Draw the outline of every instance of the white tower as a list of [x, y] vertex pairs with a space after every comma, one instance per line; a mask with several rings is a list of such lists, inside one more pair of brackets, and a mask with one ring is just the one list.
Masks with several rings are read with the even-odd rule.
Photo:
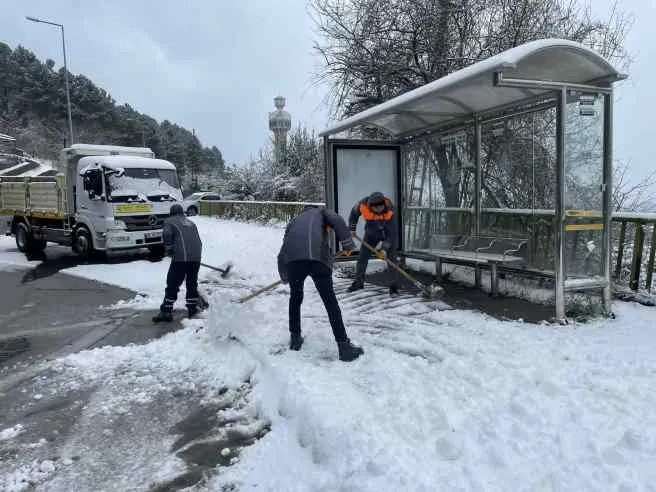
[[269, 128], [274, 134], [274, 148], [276, 156], [276, 160], [279, 162], [285, 151], [286, 147], [286, 139], [288, 131], [291, 129], [291, 115], [283, 109], [285, 106], [285, 98], [281, 96], [278, 96], [274, 98], [275, 111], [269, 113]]

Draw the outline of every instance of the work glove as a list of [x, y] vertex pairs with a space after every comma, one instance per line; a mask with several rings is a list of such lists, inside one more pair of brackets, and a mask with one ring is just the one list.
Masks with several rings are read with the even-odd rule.
[[339, 255], [342, 256], [350, 257], [353, 253], [353, 249], [342, 249], [344, 250], [340, 251]]
[[[390, 243], [383, 241], [381, 241], [376, 244], [375, 251], [375, 255], [378, 259], [385, 260], [387, 256], [387, 252], [386, 251], [389, 246]], [[387, 247], [385, 246], [388, 245]]]

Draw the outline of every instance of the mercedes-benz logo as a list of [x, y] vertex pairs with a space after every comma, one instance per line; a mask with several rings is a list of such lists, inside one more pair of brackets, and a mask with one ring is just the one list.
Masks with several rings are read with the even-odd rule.
[[157, 225], [158, 220], [156, 216], [155, 215], [151, 215], [148, 220], [148, 224], [151, 226], [153, 226]]

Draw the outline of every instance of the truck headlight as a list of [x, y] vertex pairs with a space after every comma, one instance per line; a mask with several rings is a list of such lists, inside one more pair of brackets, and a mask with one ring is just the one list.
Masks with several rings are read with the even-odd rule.
[[119, 230], [125, 230], [127, 227], [124, 221], [116, 219], [113, 224], [112, 229]]

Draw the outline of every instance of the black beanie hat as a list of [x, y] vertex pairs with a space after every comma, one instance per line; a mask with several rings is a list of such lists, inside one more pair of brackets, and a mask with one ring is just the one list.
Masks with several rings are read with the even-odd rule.
[[170, 214], [171, 216], [178, 215], [184, 215], [184, 211], [182, 206], [179, 204], [173, 204], [170, 209]]
[[367, 201], [368, 205], [371, 206], [381, 205], [385, 204], [385, 197], [383, 193], [378, 191], [372, 193], [369, 197]]

